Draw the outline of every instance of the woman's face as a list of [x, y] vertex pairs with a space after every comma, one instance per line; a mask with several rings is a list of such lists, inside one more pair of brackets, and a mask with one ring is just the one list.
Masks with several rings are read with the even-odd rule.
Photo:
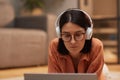
[[80, 53], [80, 52], [83, 48], [85, 43], [85, 37], [86, 39], [85, 33], [85, 29], [81, 27], [80, 26], [70, 22], [66, 23], [62, 28], [62, 31], [61, 36], [64, 42], [66, 48], [67, 48], [71, 55], [76, 55]]

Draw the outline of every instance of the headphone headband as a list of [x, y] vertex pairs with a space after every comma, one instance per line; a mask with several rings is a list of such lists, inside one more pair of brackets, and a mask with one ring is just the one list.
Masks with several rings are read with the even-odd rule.
[[73, 10], [77, 11], [81, 11], [82, 12], [89, 18], [91, 24], [90, 28], [89, 26], [86, 32], [87, 36], [86, 40], [87, 38], [89, 40], [91, 38], [93, 30], [92, 31], [93, 25], [92, 20], [88, 13], [84, 11], [79, 9], [76, 9], [72, 8], [74, 9], [69, 9], [64, 11], [60, 14], [58, 16], [55, 23], [56, 29], [56, 31], [59, 38], [60, 36], [60, 29], [59, 24], [61, 16], [67, 11]]

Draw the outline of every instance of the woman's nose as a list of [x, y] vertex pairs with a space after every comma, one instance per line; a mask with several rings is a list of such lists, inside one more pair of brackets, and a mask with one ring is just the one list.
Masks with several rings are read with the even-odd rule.
[[74, 36], [72, 35], [71, 37], [71, 41], [69, 41], [73, 44], [76, 42]]

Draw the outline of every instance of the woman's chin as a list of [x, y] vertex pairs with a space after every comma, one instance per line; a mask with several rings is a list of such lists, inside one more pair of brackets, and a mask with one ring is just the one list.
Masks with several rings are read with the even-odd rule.
[[70, 50], [70, 54], [74, 54], [72, 55], [80, 53], [80, 51], [72, 50]]

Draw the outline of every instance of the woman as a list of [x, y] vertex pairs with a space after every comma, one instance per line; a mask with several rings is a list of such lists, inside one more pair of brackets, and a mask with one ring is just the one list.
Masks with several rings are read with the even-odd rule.
[[89, 15], [84, 11], [77, 9], [69, 9], [61, 13], [58, 17], [56, 21], [56, 30], [59, 37], [51, 41], [49, 48], [49, 52], [48, 67], [48, 72], [51, 73], [96, 73], [98, 77], [99, 80], [103, 80], [101, 74], [102, 76], [102, 71], [104, 63], [103, 54], [103, 45], [101, 41], [99, 39], [95, 38], [92, 37], [93, 26], [92, 21]]

